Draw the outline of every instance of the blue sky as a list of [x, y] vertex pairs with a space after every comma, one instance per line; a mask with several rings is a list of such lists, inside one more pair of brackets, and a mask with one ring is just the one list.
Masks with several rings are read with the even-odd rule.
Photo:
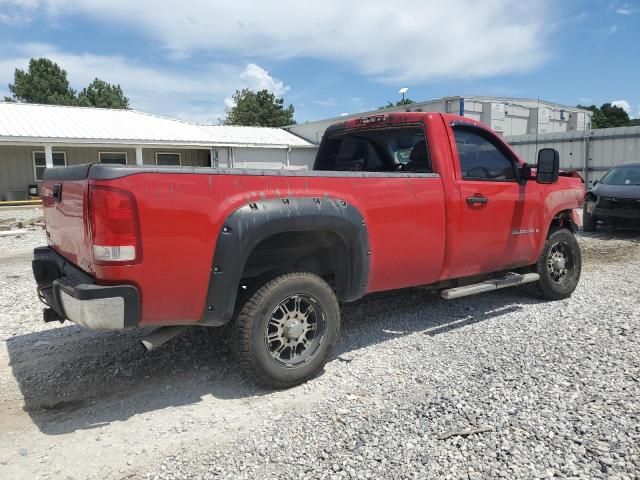
[[73, 88], [80, 89], [96, 76], [122, 86], [134, 109], [205, 123], [217, 123], [236, 88], [267, 88], [294, 105], [298, 122], [364, 111], [399, 98], [398, 88], [408, 86], [411, 99], [422, 100], [451, 95], [488, 95], [539, 98], [571, 105], [617, 102], [633, 117], [640, 117], [640, 67], [637, 49], [640, 42], [640, 0], [620, 1], [594, 0], [530, 0], [526, 2], [505, 0], [397, 0], [393, 2], [370, 0], [277, 1], [235, 0], [165, 2], [149, 0], [0, 0], [0, 96], [6, 95], [16, 67], [24, 69], [30, 57], [49, 56], [67, 70]]

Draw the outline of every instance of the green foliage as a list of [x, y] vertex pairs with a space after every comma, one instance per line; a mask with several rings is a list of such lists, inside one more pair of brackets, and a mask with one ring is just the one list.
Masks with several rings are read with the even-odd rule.
[[113, 85], [97, 78], [95, 78], [92, 83], [81, 91], [77, 98], [77, 104], [81, 106], [91, 106], [100, 108], [129, 109], [129, 99], [124, 95], [120, 85]]
[[66, 71], [50, 60], [45, 58], [30, 59], [28, 70], [26, 72], [20, 69], [16, 69], [14, 75], [14, 83], [9, 85], [9, 89], [15, 100], [22, 102], [47, 104], [62, 105], [73, 105], [75, 101], [75, 93], [70, 87]]
[[242, 89], [235, 92], [233, 96], [234, 106], [226, 109], [225, 114], [225, 118], [221, 121], [225, 125], [262, 126], [279, 127], [295, 123], [294, 116], [294, 108], [292, 104], [285, 108], [283, 98], [276, 98], [274, 94], [265, 89], [257, 92], [247, 89]]
[[404, 100], [400, 100], [395, 103], [391, 102], [392, 101], [387, 101], [387, 104], [381, 106], [377, 108], [379, 109], [383, 109], [396, 107], [411, 104], [416, 102], [412, 99], [406, 98]]
[[97, 78], [78, 95], [70, 86], [67, 76], [67, 72], [51, 60], [44, 58], [30, 59], [28, 68], [26, 72], [20, 69], [16, 69], [14, 75], [14, 83], [9, 85], [9, 89], [13, 96], [4, 98], [4, 101], [13, 101], [31, 103], [73, 106], [88, 106], [104, 108], [129, 109], [129, 101], [119, 85], [112, 85]]
[[625, 110], [618, 106], [615, 106], [610, 103], [605, 103], [600, 107], [594, 106], [596, 105], [586, 106], [578, 105], [577, 107], [593, 112], [592, 123], [592, 128], [607, 128], [625, 126], [636, 125], [638, 124], [637, 120], [631, 120]]

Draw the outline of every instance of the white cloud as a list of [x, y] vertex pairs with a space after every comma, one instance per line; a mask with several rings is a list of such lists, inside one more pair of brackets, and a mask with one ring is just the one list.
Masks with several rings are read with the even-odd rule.
[[19, 15], [12, 15], [0, 12], [0, 24], [4, 24], [8, 25], [15, 24], [29, 23], [30, 20], [27, 16], [26, 18]]
[[611, 102], [612, 107], [613, 106], [617, 106], [621, 108], [627, 112], [630, 116], [632, 114], [631, 107], [630, 103], [626, 100], [616, 100]]
[[[284, 93], [290, 90], [290, 87], [286, 85], [281, 81], [274, 78], [264, 69], [256, 64], [250, 63], [245, 68], [238, 76], [239, 82], [236, 82], [236, 89], [240, 90], [246, 88], [256, 91], [267, 90], [272, 93], [277, 97], [282, 97]], [[233, 97], [226, 97], [224, 100], [225, 107], [232, 108], [235, 104]]]
[[338, 103], [336, 99], [332, 97], [327, 97], [329, 98], [322, 99], [318, 99], [313, 101], [314, 104], [324, 107], [334, 107], [338, 105]]
[[251, 63], [246, 66], [244, 71], [238, 76], [243, 83], [243, 87], [245, 87], [255, 91], [263, 90], [267, 90], [271, 92], [277, 97], [282, 97], [282, 95], [290, 89], [290, 88], [281, 81], [277, 80], [270, 76], [266, 70], [255, 64]]
[[616, 33], [618, 29], [618, 25], [616, 24], [614, 24], [604, 31], [604, 35], [607, 36], [608, 36], [612, 35]]
[[541, 64], [547, 56], [545, 45], [549, 29], [550, 0], [519, 1], [515, 0], [453, 0], [445, 3], [440, 0], [373, 0], [366, 2], [346, 2], [342, 0], [257, 2], [253, 0], [220, 0], [215, 2], [199, 0], [177, 2], [152, 0], [27, 0], [28, 6], [17, 6], [25, 0], [0, 0], [14, 8], [40, 18], [52, 18], [61, 23], [67, 15], [84, 16], [103, 23], [109, 22], [120, 27], [127, 25], [160, 43], [175, 57], [181, 58], [191, 53], [226, 54], [249, 58], [284, 59], [306, 57], [350, 64], [352, 70], [389, 82], [420, 82], [434, 78], [459, 77], [482, 77], [529, 70]]
[[616, 9], [616, 13], [627, 16], [635, 12], [630, 8], [630, 6], [627, 2], [620, 7]]
[[66, 69], [72, 88], [79, 89], [87, 85], [96, 77], [112, 83], [120, 84], [131, 101], [131, 107], [140, 110], [205, 123], [216, 123], [221, 116], [226, 104], [225, 96], [229, 95], [237, 88], [266, 88], [275, 92], [285, 92], [290, 88], [282, 82], [271, 77], [266, 70], [255, 64], [250, 64], [243, 68], [227, 64], [213, 64], [199, 70], [197, 74], [168, 71], [117, 55], [98, 55], [90, 53], [71, 53], [62, 51], [50, 44], [31, 43], [15, 46], [10, 52], [6, 46], [0, 52], [0, 97], [10, 92], [1, 90], [4, 86], [13, 81], [14, 68], [26, 69], [30, 58], [43, 56], [51, 59]]

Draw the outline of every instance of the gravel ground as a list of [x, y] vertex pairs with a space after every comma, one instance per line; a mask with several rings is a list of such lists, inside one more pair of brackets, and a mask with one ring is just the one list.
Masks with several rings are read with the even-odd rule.
[[[14, 256], [17, 254], [30, 254], [36, 246], [46, 245], [42, 227], [34, 226], [30, 226], [25, 229], [26, 233], [21, 235], [8, 237], [0, 237], [0, 261], [7, 256]], [[42, 208], [36, 207], [29, 207], [22, 209], [0, 209], [0, 220], [11, 219], [15, 218], [19, 221], [27, 220], [36, 217], [42, 216]]]
[[[93, 333], [74, 326], [41, 324], [28, 258], [20, 253], [22, 246], [0, 240], [0, 334], [4, 344], [0, 354], [0, 426], [0, 478], [112, 478], [116, 479], [233, 478], [449, 478], [453, 479], [532, 478], [637, 479], [640, 472], [640, 234], [604, 233], [580, 237], [585, 262], [582, 280], [572, 299], [542, 303], [525, 287], [447, 302], [417, 289], [383, 294], [343, 307], [343, 334], [335, 355], [321, 375], [306, 384], [286, 391], [270, 392], [246, 383], [230, 359], [227, 345], [218, 330], [192, 329], [155, 352], [143, 353], [137, 342], [144, 332]], [[41, 231], [34, 231], [24, 242], [45, 242]]]

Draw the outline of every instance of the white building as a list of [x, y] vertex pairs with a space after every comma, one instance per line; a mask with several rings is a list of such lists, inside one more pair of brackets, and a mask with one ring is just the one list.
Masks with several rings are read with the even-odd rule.
[[0, 200], [24, 200], [30, 191], [37, 190], [45, 168], [49, 167], [98, 162], [107, 163], [189, 166], [275, 168], [307, 168], [315, 159], [316, 145], [280, 128], [227, 126], [205, 126], [156, 116], [135, 111], [0, 102]]
[[461, 115], [480, 121], [488, 125], [495, 131], [507, 136], [578, 131], [590, 129], [592, 112], [585, 110], [541, 100], [499, 97], [461, 96], [453, 96], [391, 108], [292, 125], [285, 128], [289, 131], [313, 143], [319, 143], [327, 127], [333, 124], [354, 118], [382, 113], [409, 111], [439, 112]]

